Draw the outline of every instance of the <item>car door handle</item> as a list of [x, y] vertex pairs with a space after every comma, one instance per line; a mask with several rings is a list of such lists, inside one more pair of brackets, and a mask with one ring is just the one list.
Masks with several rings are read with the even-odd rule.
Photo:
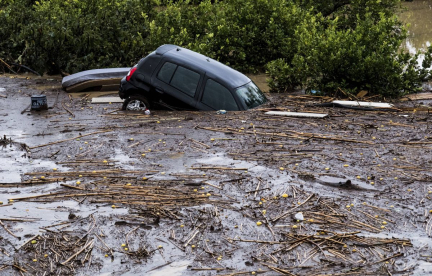
[[155, 91], [161, 94], [165, 93], [164, 92], [164, 90], [163, 89], [159, 87], [155, 87]]

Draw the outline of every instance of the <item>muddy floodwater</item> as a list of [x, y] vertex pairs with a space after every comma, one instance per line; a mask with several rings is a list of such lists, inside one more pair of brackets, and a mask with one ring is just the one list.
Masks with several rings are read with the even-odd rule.
[[[359, 110], [313, 106], [330, 99], [303, 95], [271, 95], [269, 103], [255, 110], [218, 115], [213, 112], [152, 111], [151, 115], [120, 111], [121, 103], [91, 104], [92, 94], [68, 94], [60, 89], [60, 80], [27, 76], [0, 75], [0, 275], [300, 275], [432, 275], [432, 172], [432, 129], [430, 125], [430, 100], [402, 100], [389, 110]], [[285, 117], [264, 114], [270, 110], [312, 112], [329, 114], [325, 119]], [[29, 111], [30, 96], [42, 93], [47, 96], [49, 110]]]
[[[360, 110], [318, 107], [313, 105], [328, 101], [326, 97], [298, 95], [269, 95], [270, 102], [256, 110], [218, 115], [212, 112], [177, 112], [152, 110], [152, 115], [120, 111], [121, 103], [91, 104], [92, 97], [116, 96], [116, 93], [82, 93], [68, 94], [61, 90], [60, 78], [0, 75], [0, 250], [0, 275], [231, 275], [347, 275], [432, 275], [432, 132], [430, 112], [432, 101], [403, 99], [390, 110]], [[405, 46], [411, 53], [432, 45], [432, 0], [403, 3], [407, 10], [400, 14], [401, 19], [411, 25]], [[284, 117], [264, 114], [270, 110], [324, 113], [330, 115], [323, 119]], [[47, 95], [49, 110], [30, 111], [30, 95]], [[264, 91], [268, 91], [264, 75], [250, 76]]]
[[[412, 54], [415, 54], [418, 50], [423, 50], [432, 45], [432, 0], [415, 0], [411, 2], [404, 2], [402, 6], [406, 9], [399, 16], [404, 23], [409, 24], [408, 31], [408, 37], [403, 46]], [[420, 55], [419, 59], [419, 63], [423, 62], [424, 57]]]
[[408, 38], [406, 42], [406, 46], [410, 49], [414, 51], [414, 49], [424, 49], [430, 46], [432, 42], [432, 0], [417, 0], [419, 1], [405, 2], [403, 6], [406, 10], [399, 15], [402, 21], [409, 24], [409, 34]]

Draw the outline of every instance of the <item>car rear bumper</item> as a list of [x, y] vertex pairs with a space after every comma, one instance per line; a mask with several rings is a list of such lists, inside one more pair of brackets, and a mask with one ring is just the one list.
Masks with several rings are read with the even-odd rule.
[[121, 80], [120, 84], [119, 93], [119, 97], [122, 99], [124, 99], [128, 97], [129, 95], [127, 92], [133, 91], [137, 89], [135, 86], [130, 83], [131, 82], [126, 81], [126, 77], [125, 77]]

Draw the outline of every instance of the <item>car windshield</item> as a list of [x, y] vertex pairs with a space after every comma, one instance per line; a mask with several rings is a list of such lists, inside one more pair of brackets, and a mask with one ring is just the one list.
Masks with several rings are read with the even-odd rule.
[[244, 103], [247, 107], [249, 109], [256, 107], [266, 102], [267, 100], [265, 96], [257, 86], [256, 86], [252, 81], [236, 89], [236, 93], [239, 97]]

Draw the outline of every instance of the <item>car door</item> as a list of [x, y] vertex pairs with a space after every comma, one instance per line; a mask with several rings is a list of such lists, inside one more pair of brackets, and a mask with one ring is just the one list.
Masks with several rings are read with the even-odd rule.
[[219, 110], [236, 111], [241, 110], [233, 95], [231, 91], [215, 78], [213, 78], [206, 76], [203, 86], [202, 92], [196, 105], [197, 109], [202, 110]]
[[195, 109], [197, 100], [198, 91], [202, 81], [203, 75], [194, 70], [191, 69], [186, 66], [169, 60], [165, 60], [157, 72], [152, 77], [152, 83], [156, 91], [161, 94], [161, 99], [168, 105], [183, 109]]

